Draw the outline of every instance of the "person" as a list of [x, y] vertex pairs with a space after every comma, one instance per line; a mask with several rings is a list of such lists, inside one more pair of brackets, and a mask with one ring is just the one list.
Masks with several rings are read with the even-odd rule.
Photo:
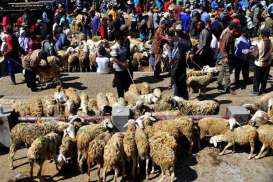
[[191, 19], [190, 15], [191, 13], [189, 9], [186, 9], [184, 13], [183, 10], [180, 14], [180, 18], [182, 29], [188, 33], [190, 32]]
[[45, 40], [43, 41], [42, 41], [41, 45], [42, 43], [41, 50], [48, 56], [52, 56], [56, 55], [56, 53], [54, 47], [54, 43], [53, 36], [49, 34], [50, 35], [47, 35]]
[[96, 36], [98, 33], [100, 25], [100, 19], [96, 14], [95, 10], [93, 9], [91, 9], [90, 14], [90, 24], [92, 35], [92, 36]]
[[184, 33], [181, 29], [181, 28], [177, 27], [176, 32], [176, 36], [172, 38], [171, 43], [171, 71], [171, 84], [173, 88], [173, 92], [174, 96], [182, 97], [183, 98], [187, 100], [188, 100], [189, 96], [186, 83], [187, 78], [186, 69], [187, 68], [186, 63], [186, 52], [190, 49], [191, 45], [192, 44], [186, 40], [188, 39], [184, 38]]
[[4, 53], [4, 57], [7, 64], [7, 66], [11, 82], [14, 85], [16, 85], [16, 81], [15, 77], [16, 67], [19, 65], [17, 65], [20, 59], [19, 60], [20, 52], [20, 46], [17, 37], [14, 35], [13, 30], [13, 29], [9, 24], [6, 31], [8, 35], [7, 36], [7, 48]]
[[160, 70], [161, 58], [163, 41], [164, 41], [168, 42], [168, 38], [166, 34], [165, 36], [165, 30], [167, 27], [167, 21], [163, 20], [162, 20], [159, 27], [156, 31], [154, 36], [153, 45], [153, 52], [155, 55], [154, 75], [155, 80], [156, 79], [159, 78]]
[[8, 16], [5, 14], [4, 14], [2, 18], [2, 27], [4, 32], [8, 31], [7, 30], [8, 25], [10, 24], [10, 20]]
[[272, 60], [272, 55], [271, 55], [273, 48], [271, 40], [269, 39], [270, 33], [270, 29], [262, 29], [261, 31], [262, 41], [261, 39], [258, 43], [257, 49], [258, 47], [258, 57], [256, 61], [254, 63], [254, 74], [253, 93], [250, 95], [255, 96], [256, 96], [264, 93], [266, 88], [267, 80], [269, 75], [270, 67]]
[[212, 38], [211, 25], [211, 21], [209, 20], [208, 19], [205, 25], [205, 27], [201, 32], [199, 38], [198, 51], [197, 49], [196, 55], [198, 60], [202, 60], [199, 66], [203, 67], [203, 66], [207, 65], [212, 66], [214, 66], [213, 56], [213, 52], [210, 46]]
[[242, 29], [242, 33], [240, 37], [235, 40], [235, 57], [236, 61], [235, 70], [235, 83], [238, 88], [239, 84], [240, 72], [242, 71], [244, 81], [241, 88], [245, 89], [249, 81], [249, 68], [248, 53], [250, 49], [251, 45], [251, 42], [249, 38], [248, 37], [248, 33], [246, 29]]
[[[230, 23], [230, 24], [222, 33], [220, 37], [219, 43], [220, 47], [220, 57], [221, 55], [220, 61], [222, 64], [222, 66], [217, 80], [218, 86], [218, 90], [221, 92], [226, 93], [230, 93], [234, 95], [235, 93], [233, 89], [234, 88], [230, 88], [231, 84], [230, 78], [230, 74], [233, 68], [234, 56], [233, 57], [234, 51], [234, 36], [237, 29], [237, 27], [235, 23]], [[224, 86], [223, 84], [224, 81]]]
[[117, 33], [116, 38], [116, 43], [112, 49], [110, 55], [111, 53], [113, 68], [114, 68], [114, 72], [113, 87], [116, 87], [117, 89], [118, 97], [124, 97], [125, 90], [126, 92], [132, 82], [132, 81], [130, 77], [130, 72], [128, 69], [128, 61], [126, 57], [127, 57], [127, 51], [126, 47], [124, 43], [124, 37], [121, 33]]
[[97, 72], [97, 73], [104, 74], [110, 73], [111, 67], [110, 59], [107, 56], [107, 54], [105, 49], [102, 45], [101, 48], [100, 46], [98, 52], [99, 54], [97, 58], [96, 56]]
[[55, 33], [56, 42], [55, 45], [55, 50], [57, 51], [61, 50], [61, 49], [69, 44], [69, 42], [66, 36], [63, 32], [63, 31], [61, 27], [57, 27]]

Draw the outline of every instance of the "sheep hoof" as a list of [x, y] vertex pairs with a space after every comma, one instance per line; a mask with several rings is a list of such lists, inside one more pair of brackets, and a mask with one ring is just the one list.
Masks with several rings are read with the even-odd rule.
[[252, 156], [248, 156], [248, 160], [252, 159]]
[[260, 156], [256, 156], [255, 159], [260, 159]]
[[222, 153], [217, 154], [220, 156], [221, 156], [224, 154]]

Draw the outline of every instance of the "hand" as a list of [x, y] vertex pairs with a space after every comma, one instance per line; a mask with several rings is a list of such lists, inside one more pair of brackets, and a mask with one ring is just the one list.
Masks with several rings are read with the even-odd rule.
[[126, 62], [127, 63], [123, 63], [122, 66], [126, 69], [128, 69], [128, 63]]
[[229, 62], [228, 58], [225, 58], [223, 61], [224, 64], [228, 64]]

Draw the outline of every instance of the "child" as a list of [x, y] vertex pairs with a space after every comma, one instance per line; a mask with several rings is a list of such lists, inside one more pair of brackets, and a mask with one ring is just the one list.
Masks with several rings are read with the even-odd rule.
[[104, 47], [101, 46], [98, 51], [99, 55], [100, 56], [96, 57], [97, 71], [97, 73], [104, 74], [110, 73], [111, 67], [110, 61], [109, 57], [107, 57], [106, 51]]

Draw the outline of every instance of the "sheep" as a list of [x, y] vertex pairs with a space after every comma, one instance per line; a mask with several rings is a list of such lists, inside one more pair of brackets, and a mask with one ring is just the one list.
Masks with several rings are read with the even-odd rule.
[[273, 98], [273, 92], [271, 92], [266, 94], [265, 94], [262, 96], [258, 98], [257, 97], [257, 102], [252, 103], [248, 104], [244, 104], [243, 107], [247, 108], [246, 109], [250, 110], [251, 113], [255, 113], [257, 110], [261, 110], [266, 111], [268, 110], [268, 103], [270, 98]]
[[89, 96], [84, 92], [83, 91], [80, 95], [80, 101], [81, 99], [80, 106], [79, 110], [81, 110], [83, 114], [87, 115], [88, 113], [88, 108]]
[[77, 52], [73, 52], [75, 53], [70, 54], [68, 58], [68, 71], [70, 72], [75, 71], [79, 71], [80, 67], [79, 69], [80, 65], [79, 58], [79, 53]]
[[91, 115], [91, 113], [94, 115], [98, 114], [99, 112], [98, 113], [97, 103], [96, 99], [92, 98], [90, 98], [88, 102], [88, 109]]
[[90, 70], [90, 66], [89, 55], [89, 51], [80, 50], [79, 55], [79, 63], [81, 72], [89, 72]]
[[29, 161], [30, 165], [30, 177], [33, 178], [33, 169], [34, 163], [37, 163], [39, 166], [38, 175], [37, 175], [40, 180], [41, 178], [41, 173], [43, 164], [45, 160], [48, 160], [53, 158], [56, 164], [57, 171], [58, 169], [59, 171], [57, 164], [57, 151], [58, 147], [61, 143], [61, 137], [56, 133], [50, 133], [44, 136], [41, 136], [35, 139], [28, 150], [27, 151], [27, 157]]
[[108, 119], [106, 119], [101, 122], [102, 123], [96, 124], [88, 125], [81, 127], [78, 131], [76, 136], [77, 144], [77, 151], [78, 159], [77, 159], [80, 172], [83, 173], [82, 165], [87, 158], [88, 147], [90, 142], [98, 135], [106, 131], [113, 129], [113, 125], [111, 121]]
[[225, 153], [226, 149], [232, 146], [233, 146], [233, 151], [235, 151], [235, 143], [242, 145], [244, 145], [249, 144], [251, 148], [250, 153], [248, 157], [248, 159], [251, 159], [253, 156], [254, 151], [255, 147], [255, 140], [257, 139], [258, 135], [258, 134], [255, 127], [249, 125], [245, 125], [234, 129], [233, 131], [229, 130], [227, 130], [224, 134], [218, 135], [211, 137], [210, 142], [212, 145], [213, 143], [216, 148], [218, 142], [227, 142], [227, 144], [223, 150], [223, 151], [219, 153], [219, 155], [223, 155]]
[[[259, 159], [264, 156], [268, 153], [270, 148], [273, 149], [273, 125], [264, 125], [262, 126], [261, 126], [257, 129], [259, 141], [263, 144], [261, 149], [259, 153], [259, 154], [254, 158]], [[266, 153], [263, 152], [266, 150]]]
[[176, 105], [179, 109], [182, 115], [213, 115], [218, 113], [219, 111], [219, 107], [220, 107], [219, 103], [213, 100], [206, 100], [202, 101], [192, 100], [185, 100], [182, 98], [174, 96], [171, 100], [174, 104], [172, 105]]
[[96, 52], [92, 51], [90, 51], [89, 54], [89, 62], [91, 63], [89, 63], [92, 69], [90, 70], [95, 71], [94, 68], [96, 68], [96, 58], [97, 56]]
[[153, 90], [153, 93], [148, 94], [144, 95], [140, 95], [140, 99], [144, 102], [142, 103], [149, 104], [154, 104], [158, 102], [161, 97], [161, 90], [157, 88]]
[[261, 110], [256, 111], [255, 113], [249, 121], [249, 124], [253, 126], [259, 126], [264, 125], [268, 123], [269, 123], [269, 115], [265, 112]]
[[14, 101], [12, 107], [14, 112], [18, 114], [20, 115], [18, 116], [29, 116], [42, 117], [44, 115], [43, 110], [43, 106], [41, 98], [37, 97], [33, 97], [35, 98], [24, 100], [20, 100]]
[[[167, 171], [169, 171], [169, 175], [171, 176], [171, 181], [173, 181], [175, 176], [174, 172], [175, 162], [176, 162], [175, 151], [173, 150], [169, 147], [168, 146], [161, 143], [162, 140], [159, 134], [159, 136], [152, 137], [149, 139], [150, 149], [150, 156], [153, 161], [156, 165], [160, 166], [162, 174], [162, 179], [161, 177], [160, 181], [163, 181]], [[170, 138], [172, 138], [172, 140], [174, 140], [172, 136], [167, 136]]]
[[74, 164], [75, 164], [76, 159], [74, 158], [76, 155], [76, 141], [75, 139], [70, 137], [68, 133], [68, 130], [64, 130], [64, 132], [61, 143], [59, 150], [58, 161], [58, 165], [60, 166], [60, 170], [63, 167], [64, 163], [68, 163], [70, 159], [73, 165]]
[[69, 128], [68, 132], [70, 137], [75, 138], [75, 130], [73, 130], [74, 126], [70, 123], [60, 122], [43, 122], [41, 123], [37, 123], [33, 124], [29, 123], [20, 123], [16, 125], [12, 128], [11, 133], [11, 143], [9, 152], [9, 156], [10, 168], [13, 169], [13, 159], [16, 152], [19, 148], [23, 146], [25, 147], [29, 147], [34, 140], [39, 137], [51, 132], [62, 133], [65, 129]]
[[108, 106], [109, 108], [109, 102], [105, 94], [101, 92], [99, 93], [98, 93], [96, 98], [97, 100], [97, 104], [98, 110], [100, 114], [101, 115], [105, 114], [105, 111], [106, 113]]
[[191, 88], [194, 92], [198, 92], [200, 90], [202, 92], [204, 92], [206, 88], [213, 80], [212, 73], [208, 73], [207, 75], [203, 76], [193, 76], [188, 78], [187, 81], [187, 85], [189, 89]]
[[114, 172], [115, 172], [113, 181], [116, 182], [118, 173], [119, 171], [119, 166], [121, 166], [122, 171], [122, 175], [124, 178], [125, 174], [125, 162], [126, 158], [123, 145], [123, 140], [124, 136], [123, 133], [119, 133], [121, 132], [114, 134], [110, 140], [107, 143], [104, 149], [103, 160], [104, 160], [103, 175], [103, 182], [106, 182], [106, 175], [110, 170], [114, 170]]
[[61, 74], [60, 76], [60, 67], [56, 65], [47, 65], [45, 66], [38, 66], [35, 70], [36, 73], [39, 77], [39, 79], [41, 83], [45, 83], [46, 87], [47, 87], [49, 81], [51, 81], [58, 82], [61, 86], [62, 82], [60, 78]]
[[144, 131], [144, 129], [139, 127], [137, 124], [138, 127], [136, 128], [135, 135], [135, 140], [137, 148], [138, 154], [138, 161], [137, 159], [138, 167], [138, 175], [139, 173], [140, 164], [139, 166], [139, 160], [145, 160], [146, 162], [145, 168], [146, 172], [146, 180], [149, 176], [148, 170], [149, 158], [149, 154], [150, 150], [148, 137]]
[[133, 120], [129, 120], [127, 124], [128, 127], [126, 132], [124, 133], [123, 144], [125, 154], [128, 162], [131, 162], [132, 160], [132, 176], [134, 180], [136, 176], [135, 174], [137, 165], [137, 148], [135, 138], [135, 129], [136, 131], [135, 121]]
[[42, 98], [42, 104], [43, 112], [44, 116], [53, 116], [58, 113], [59, 112], [57, 112], [59, 108], [58, 107], [57, 103], [53, 96], [46, 96]]
[[99, 135], [92, 141], [89, 144], [87, 159], [88, 171], [89, 181], [91, 181], [90, 177], [91, 177], [90, 171], [91, 173], [91, 167], [97, 164], [99, 166], [97, 171], [98, 181], [100, 181], [100, 170], [103, 166], [103, 158], [104, 148], [106, 144], [110, 139], [112, 135], [108, 132], [104, 132]]
[[77, 90], [74, 88], [67, 88], [69, 89], [65, 89], [64, 92], [66, 97], [72, 101], [73, 101], [76, 107], [79, 107], [80, 105], [81, 100], [79, 95], [78, 94]]
[[113, 107], [115, 103], [116, 104], [118, 101], [118, 100], [116, 96], [113, 94], [115, 93], [109, 92], [105, 94], [107, 98], [107, 99], [109, 102], [109, 106]]
[[78, 108], [73, 100], [69, 99], [68, 99], [64, 105], [65, 106], [64, 115], [67, 116], [73, 116], [77, 114], [77, 109], [78, 111], [77, 107]]
[[192, 69], [188, 69], [187, 72], [187, 78], [193, 77], [194, 75], [194, 77], [199, 76], [203, 76], [207, 75], [207, 73], [203, 71], [199, 71]]
[[273, 98], [270, 98], [268, 101], [268, 108], [267, 113], [269, 117], [271, 120], [272, 123], [273, 113]]
[[30, 108], [28, 104], [26, 104], [28, 103], [20, 100], [14, 100], [12, 104], [12, 108], [13, 112], [17, 113], [20, 116], [30, 116]]
[[130, 92], [130, 90], [126, 92], [125, 91], [124, 98], [126, 102], [127, 102], [129, 107], [132, 107], [136, 105], [134, 104], [138, 103], [136, 102], [140, 100], [140, 95], [133, 92]]
[[141, 94], [140, 93], [138, 88], [136, 84], [131, 84], [128, 90], [128, 92], [133, 93], [137, 95]]

